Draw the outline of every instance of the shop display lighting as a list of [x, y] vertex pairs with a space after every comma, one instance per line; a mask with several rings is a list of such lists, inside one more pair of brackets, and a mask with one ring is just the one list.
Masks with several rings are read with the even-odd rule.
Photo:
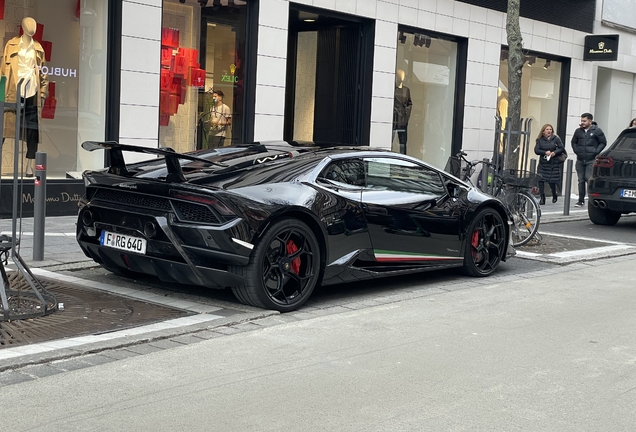
[[426, 48], [430, 48], [431, 44], [431, 38], [425, 35], [419, 34], [416, 33], [414, 37], [414, 41], [413, 45], [421, 47], [421, 46], [425, 46]]
[[551, 60], [546, 60], [545, 65], [543, 67], [546, 71], [551, 65]]

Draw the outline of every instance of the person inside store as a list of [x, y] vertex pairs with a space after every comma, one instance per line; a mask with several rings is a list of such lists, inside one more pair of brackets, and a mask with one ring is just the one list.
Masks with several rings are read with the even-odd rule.
[[607, 141], [603, 131], [598, 126], [593, 124], [593, 115], [590, 113], [582, 113], [581, 118], [580, 126], [574, 133], [571, 142], [574, 153], [577, 155], [576, 168], [579, 190], [579, 198], [574, 207], [583, 207], [585, 204], [585, 199], [587, 182], [592, 174], [593, 168], [593, 164], [597, 155], [605, 148]]
[[635, 118], [631, 120], [628, 127], [636, 127], [636, 118]]
[[[3, 60], [1, 65], [0, 74], [6, 77], [5, 96], [5, 102], [16, 103], [18, 81], [24, 79], [20, 89], [21, 98], [23, 103], [21, 122], [20, 140], [27, 143], [25, 176], [33, 177], [33, 163], [40, 139], [39, 130], [39, 117], [42, 104], [48, 95], [48, 82], [46, 74], [42, 73], [42, 68], [45, 64], [45, 53], [40, 43], [32, 38], [38, 28], [35, 19], [26, 16], [21, 23], [23, 35], [14, 37], [8, 41], [4, 49]], [[16, 109], [5, 108], [3, 138], [15, 138]]]
[[559, 136], [555, 134], [553, 126], [549, 124], [544, 124], [536, 140], [534, 151], [536, 155], [540, 156], [537, 171], [540, 177], [538, 183], [540, 195], [540, 205], [545, 205], [546, 200], [545, 193], [545, 183], [548, 183], [552, 192], [552, 202], [556, 203], [558, 198], [557, 191], [557, 185], [560, 181], [560, 163], [558, 156], [564, 153], [565, 149], [563, 144]]
[[221, 90], [215, 90], [213, 93], [213, 103], [210, 112], [210, 131], [208, 141], [208, 148], [214, 148], [223, 147], [225, 141], [227, 129], [231, 124], [231, 109], [223, 102], [224, 94]]
[[399, 68], [396, 72], [396, 85], [394, 95], [393, 133], [393, 140], [397, 133], [399, 144], [399, 152], [406, 155], [407, 135], [408, 124], [412, 109], [412, 102], [409, 88], [404, 85], [405, 75], [405, 71]]

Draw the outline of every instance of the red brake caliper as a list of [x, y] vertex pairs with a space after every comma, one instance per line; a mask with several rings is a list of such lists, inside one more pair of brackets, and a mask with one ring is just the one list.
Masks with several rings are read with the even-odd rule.
[[479, 245], [479, 233], [476, 229], [473, 233], [471, 240], [471, 244], [473, 248], [471, 251], [473, 258], [473, 259], [478, 260], [481, 258], [481, 253], [478, 253], [476, 249]]
[[[300, 257], [296, 257], [291, 263], [291, 268], [294, 273], [298, 274], [300, 270], [301, 261]], [[292, 240], [288, 240], [286, 247], [287, 253], [291, 255], [292, 254], [298, 251], [298, 248]]]

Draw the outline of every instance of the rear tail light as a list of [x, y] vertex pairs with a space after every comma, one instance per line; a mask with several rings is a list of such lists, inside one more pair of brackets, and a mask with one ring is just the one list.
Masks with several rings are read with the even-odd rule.
[[171, 197], [177, 199], [194, 202], [210, 206], [222, 216], [225, 217], [232, 217], [237, 215], [233, 211], [222, 202], [214, 197], [198, 195], [190, 194], [181, 192], [171, 191]]
[[607, 156], [597, 156], [594, 163], [594, 167], [607, 168], [611, 168], [614, 166], [614, 162], [612, 158]]

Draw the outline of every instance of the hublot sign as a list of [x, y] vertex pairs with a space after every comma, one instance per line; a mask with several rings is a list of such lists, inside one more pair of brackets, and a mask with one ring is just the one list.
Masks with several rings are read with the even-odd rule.
[[619, 35], [589, 35], [585, 37], [584, 54], [584, 61], [613, 61], [617, 60], [618, 54], [618, 49]]

